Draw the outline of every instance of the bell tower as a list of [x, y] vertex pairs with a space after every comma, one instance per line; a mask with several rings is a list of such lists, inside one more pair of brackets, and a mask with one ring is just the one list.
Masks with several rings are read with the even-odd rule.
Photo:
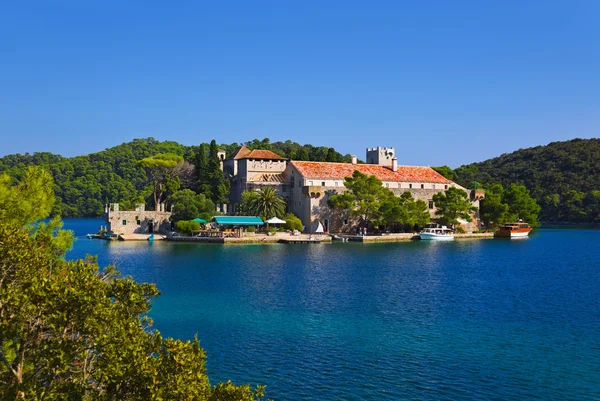
[[366, 148], [366, 164], [374, 164], [384, 166], [392, 166], [392, 161], [395, 157], [395, 151], [393, 147], [386, 147], [384, 148], [380, 147], [375, 148]]

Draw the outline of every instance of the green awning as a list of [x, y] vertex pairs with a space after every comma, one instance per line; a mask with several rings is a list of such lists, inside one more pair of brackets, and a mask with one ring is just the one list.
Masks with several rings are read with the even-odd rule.
[[193, 221], [199, 223], [203, 224], [207, 223], [207, 221], [203, 219], [199, 218], [195, 218], [194, 220], [193, 218]]
[[265, 225], [260, 217], [252, 216], [215, 216], [213, 219], [217, 224], [222, 225], [245, 226], [253, 226], [257, 225], [260, 226]]

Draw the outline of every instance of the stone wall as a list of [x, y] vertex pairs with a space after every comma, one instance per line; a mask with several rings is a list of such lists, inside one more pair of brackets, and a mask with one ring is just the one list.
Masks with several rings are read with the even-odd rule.
[[112, 205], [108, 207], [104, 217], [107, 224], [107, 230], [116, 234], [146, 234], [157, 233], [168, 234], [171, 230], [170, 212], [147, 211], [139, 207], [134, 211], [120, 211], [116, 203], [116, 208]]

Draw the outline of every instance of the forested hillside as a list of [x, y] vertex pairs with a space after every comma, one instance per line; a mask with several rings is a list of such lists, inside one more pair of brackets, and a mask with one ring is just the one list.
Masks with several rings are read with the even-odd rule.
[[[136, 202], [145, 200], [148, 204], [152, 203], [152, 188], [143, 167], [138, 165], [138, 161], [159, 154], [173, 154], [181, 156], [188, 162], [195, 164], [201, 144], [197, 146], [185, 146], [173, 141], [158, 141], [152, 138], [134, 140], [106, 150], [88, 155], [68, 158], [49, 153], [20, 154], [10, 155], [0, 158], [0, 172], [6, 172], [16, 179], [21, 179], [28, 165], [42, 165], [52, 173], [55, 181], [55, 191], [57, 199], [52, 214], [60, 214], [64, 217], [90, 217], [102, 215], [105, 203], [120, 202], [125, 207], [131, 207]], [[303, 145], [290, 141], [272, 143], [266, 138], [261, 141], [256, 139], [243, 144], [252, 149], [268, 149], [284, 157], [300, 160], [323, 161], [350, 161], [350, 155], [341, 155], [332, 148]], [[241, 144], [219, 144], [230, 156]]]
[[541, 207], [540, 221], [546, 222], [600, 223], [600, 139], [576, 139], [568, 141], [550, 143], [549, 145], [523, 149], [482, 162], [462, 166], [446, 174], [455, 174], [452, 178], [465, 187], [472, 188], [475, 181], [485, 188], [490, 188], [492, 184], [500, 184], [506, 188], [511, 184], [524, 184], [530, 191], [532, 196]]

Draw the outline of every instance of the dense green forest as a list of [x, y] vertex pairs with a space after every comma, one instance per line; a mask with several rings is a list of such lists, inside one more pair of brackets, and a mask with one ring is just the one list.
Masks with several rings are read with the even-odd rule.
[[[93, 217], [102, 215], [105, 203], [120, 202], [127, 208], [131, 208], [135, 202], [146, 201], [149, 205], [153, 204], [153, 186], [143, 166], [137, 162], [161, 154], [169, 154], [178, 155], [191, 164], [197, 164], [201, 150], [207, 151], [209, 147], [207, 143], [196, 146], [185, 146], [173, 141], [158, 141], [152, 138], [134, 140], [106, 150], [88, 155], [69, 158], [49, 153], [19, 154], [10, 155], [0, 158], [0, 172], [6, 172], [18, 181], [23, 177], [28, 165], [42, 165], [53, 175], [55, 183], [55, 192], [57, 199], [52, 212], [67, 217]], [[268, 149], [284, 157], [299, 160], [322, 161], [350, 161], [351, 155], [342, 155], [332, 148], [303, 145], [290, 141], [272, 143], [266, 138], [262, 140], [255, 139], [242, 144], [251, 149]], [[241, 144], [234, 143], [217, 145], [231, 155]], [[191, 188], [198, 179], [193, 179], [188, 183], [182, 182], [180, 189]], [[195, 170], [195, 174], [201, 175], [202, 171]]]
[[554, 142], [549, 145], [523, 149], [481, 162], [462, 166], [453, 171], [448, 169], [442, 173], [467, 188], [473, 188], [475, 182], [484, 188], [490, 190], [494, 184], [500, 184], [506, 189], [512, 184], [522, 184], [530, 191], [531, 195], [541, 207], [540, 220], [547, 223], [560, 222], [583, 223], [600, 223], [600, 139], [577, 139], [561, 142]]

